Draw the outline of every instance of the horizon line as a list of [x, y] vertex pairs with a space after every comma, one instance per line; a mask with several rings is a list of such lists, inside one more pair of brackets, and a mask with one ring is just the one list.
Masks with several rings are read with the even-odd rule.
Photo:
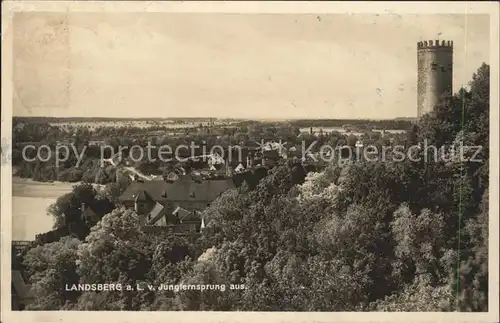
[[194, 119], [221, 120], [234, 120], [257, 121], [265, 120], [279, 121], [312, 120], [323, 120], [327, 121], [332, 120], [355, 120], [378, 121], [383, 121], [403, 119], [417, 119], [417, 116], [410, 116], [387, 118], [307, 118], [309, 117], [301, 118], [264, 118], [232, 117], [210, 117], [206, 116], [192, 117], [188, 116], [178, 117], [108, 117], [102, 117], [98, 116], [94, 117], [78, 116], [60, 116], [56, 117], [48, 116], [25, 116], [13, 115], [12, 118], [32, 118], [55, 119], [89, 119], [122, 120], [171, 120]]

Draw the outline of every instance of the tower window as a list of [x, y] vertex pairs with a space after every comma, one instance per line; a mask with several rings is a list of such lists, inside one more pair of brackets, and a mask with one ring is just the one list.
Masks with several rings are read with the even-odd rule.
[[445, 72], [445, 66], [440, 65], [442, 66], [440, 66], [441, 72]]
[[431, 62], [431, 68], [432, 70], [436, 70], [437, 69], [437, 65], [434, 61], [432, 64]]

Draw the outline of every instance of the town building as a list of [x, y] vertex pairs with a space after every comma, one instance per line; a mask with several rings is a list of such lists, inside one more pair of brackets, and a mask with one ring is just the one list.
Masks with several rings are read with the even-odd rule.
[[86, 205], [85, 203], [81, 203], [81, 207], [80, 208], [82, 220], [87, 223], [93, 223], [93, 224], [97, 223], [100, 219], [97, 214], [91, 207]]
[[144, 231], [150, 232], [167, 231], [179, 234], [187, 234], [199, 233], [205, 220], [201, 218], [201, 212], [213, 202], [216, 198], [229, 189], [236, 188], [232, 178], [206, 180], [199, 176], [195, 176], [183, 175], [174, 180], [133, 181], [118, 199], [125, 207], [134, 208], [139, 217], [139, 224]]

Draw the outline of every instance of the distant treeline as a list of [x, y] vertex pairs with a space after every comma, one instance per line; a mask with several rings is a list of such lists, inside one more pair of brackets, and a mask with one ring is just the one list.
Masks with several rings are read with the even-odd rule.
[[220, 119], [212, 117], [192, 117], [170, 118], [119, 118], [97, 117], [33, 117], [17, 117], [13, 117], [14, 124], [19, 122], [34, 123], [47, 123], [70, 122], [107, 122], [130, 121], [168, 121], [166, 120], [175, 121], [202, 122], [206, 122], [208, 120], [212, 121], [219, 120], [238, 120], [236, 119], [229, 119], [231, 118]]
[[[13, 125], [20, 122], [45, 124], [52, 123], [75, 122], [124, 122], [131, 121], [154, 122], [170, 120], [176, 122], [182, 121], [189, 122], [196, 122], [217, 121], [237, 121], [245, 123], [252, 123], [252, 120], [235, 119], [229, 118], [220, 119], [211, 117], [169, 118], [124, 118], [88, 117], [13, 117]], [[293, 126], [302, 127], [340, 127], [344, 125], [363, 126], [369, 126], [382, 129], [389, 129], [406, 130], [411, 128], [412, 122], [412, 118], [400, 118], [402, 119], [380, 120], [356, 119], [302, 119], [289, 121]]]
[[345, 125], [358, 126], [369, 126], [378, 129], [408, 130], [411, 129], [412, 121], [407, 119], [374, 120], [362, 119], [303, 119], [299, 120], [294, 120], [289, 122], [294, 126], [299, 127], [341, 127]]

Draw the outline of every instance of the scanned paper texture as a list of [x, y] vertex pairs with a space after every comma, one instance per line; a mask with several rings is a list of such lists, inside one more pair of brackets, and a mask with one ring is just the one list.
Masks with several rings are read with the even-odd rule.
[[498, 232], [493, 230], [498, 218], [498, 124], [498, 3], [428, 3], [188, 2], [15, 2], [3, 2], [2, 46], [2, 321], [49, 322], [101, 319], [122, 320], [213, 320], [325, 321], [414, 320], [461, 320], [466, 312], [480, 322], [498, 321]]

